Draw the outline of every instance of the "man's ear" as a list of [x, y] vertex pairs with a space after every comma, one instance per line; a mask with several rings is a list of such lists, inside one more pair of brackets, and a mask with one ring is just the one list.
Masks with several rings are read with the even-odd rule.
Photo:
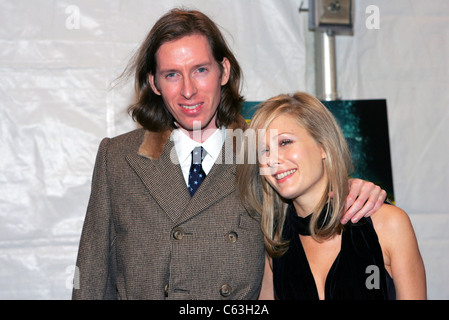
[[156, 82], [155, 79], [154, 75], [150, 73], [148, 76], [149, 83], [154, 93], [158, 95], [162, 95], [161, 94], [160, 90], [159, 90]]
[[230, 61], [225, 57], [224, 57], [222, 62], [221, 63], [222, 67], [221, 84], [222, 86], [226, 85], [229, 80], [230, 76], [230, 68], [231, 70]]

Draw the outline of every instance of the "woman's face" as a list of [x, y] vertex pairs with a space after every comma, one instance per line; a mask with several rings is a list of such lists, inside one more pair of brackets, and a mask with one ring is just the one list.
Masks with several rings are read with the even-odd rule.
[[[261, 165], [261, 174], [263, 174], [270, 185], [284, 198], [293, 200], [295, 204], [298, 204], [306, 210], [312, 210], [321, 198], [326, 187], [327, 181], [325, 173], [324, 161], [326, 155], [323, 149], [311, 136], [305, 129], [298, 125], [294, 118], [289, 115], [280, 115], [271, 122], [267, 129], [264, 140], [265, 146], [261, 148], [259, 157]], [[312, 213], [306, 211], [305, 214]]]

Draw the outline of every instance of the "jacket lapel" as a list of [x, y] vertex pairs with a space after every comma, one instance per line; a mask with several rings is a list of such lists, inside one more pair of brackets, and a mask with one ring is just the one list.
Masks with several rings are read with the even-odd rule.
[[183, 178], [180, 166], [172, 161], [170, 157], [171, 151], [175, 149], [172, 141], [168, 140], [165, 145], [158, 159], [151, 159], [144, 154], [130, 154], [126, 156], [128, 162], [133, 169], [140, 178], [151, 195], [162, 209], [163, 209], [173, 222], [176, 222], [185, 210], [190, 200], [190, 196]]
[[195, 216], [222, 199], [235, 190], [236, 169], [236, 165], [232, 164], [219, 164], [215, 163], [211, 170], [195, 194], [191, 199], [183, 214], [179, 218], [176, 222], [179, 224]]

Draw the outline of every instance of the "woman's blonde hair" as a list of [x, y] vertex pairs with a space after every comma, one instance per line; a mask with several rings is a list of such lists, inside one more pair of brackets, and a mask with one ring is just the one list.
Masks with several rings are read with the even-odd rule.
[[[313, 211], [310, 226], [310, 233], [317, 240], [327, 239], [341, 232], [342, 228], [340, 221], [345, 205], [348, 189], [348, 177], [352, 169], [352, 163], [350, 153], [345, 139], [335, 119], [329, 110], [316, 98], [306, 93], [297, 92], [292, 95], [283, 94], [272, 98], [262, 103], [256, 111], [251, 121], [249, 129], [257, 132], [261, 129], [266, 129], [274, 119], [282, 115], [287, 115], [295, 119], [298, 125], [306, 130], [325, 152], [326, 156], [324, 163], [327, 180], [327, 187], [320, 200]], [[289, 242], [282, 240], [282, 231], [286, 216], [288, 201], [280, 196], [260, 173], [258, 164], [246, 163], [238, 166], [237, 176], [240, 195], [244, 206], [252, 214], [261, 215], [261, 227], [265, 237], [265, 244], [267, 252], [274, 257], [282, 255], [287, 249]], [[320, 214], [326, 204], [329, 204], [323, 220], [319, 220]], [[246, 146], [245, 151], [250, 149]], [[331, 191], [333, 196], [329, 196]]]

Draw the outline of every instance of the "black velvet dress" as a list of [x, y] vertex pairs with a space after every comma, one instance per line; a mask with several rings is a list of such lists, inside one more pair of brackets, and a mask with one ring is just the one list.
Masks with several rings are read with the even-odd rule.
[[[339, 253], [330, 269], [325, 282], [325, 300], [358, 299], [395, 299], [395, 290], [393, 281], [384, 266], [384, 262], [381, 248], [370, 218], [363, 218], [356, 224], [347, 223], [341, 237], [341, 248]], [[286, 253], [279, 258], [273, 259], [273, 280], [276, 299], [285, 300], [315, 300], [319, 299], [316, 285], [305, 254], [299, 235], [310, 235], [308, 228], [311, 216], [304, 218], [298, 216], [292, 203], [288, 209], [283, 234], [284, 240], [290, 240], [289, 248]]]

